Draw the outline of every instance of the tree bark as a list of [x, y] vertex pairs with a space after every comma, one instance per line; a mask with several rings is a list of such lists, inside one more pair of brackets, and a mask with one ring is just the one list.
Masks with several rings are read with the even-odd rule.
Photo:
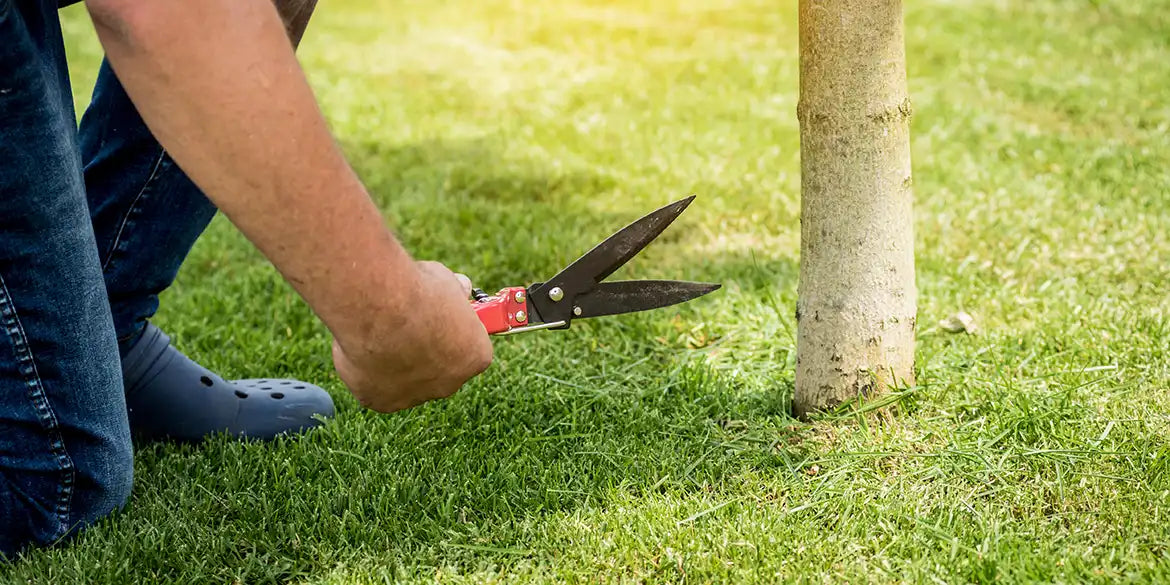
[[907, 89], [901, 0], [799, 0], [801, 82], [798, 112], [801, 142], [802, 196], [800, 277], [797, 304], [798, 336], [794, 411], [799, 417], [895, 386], [914, 384], [914, 336], [917, 297], [914, 268], [909, 124], [912, 111]]

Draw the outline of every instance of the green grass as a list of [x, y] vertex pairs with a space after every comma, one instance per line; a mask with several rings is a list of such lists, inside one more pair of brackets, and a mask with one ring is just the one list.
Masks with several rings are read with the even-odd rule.
[[[879, 425], [845, 411], [807, 424], [790, 419], [799, 231], [798, 68], [795, 4], [745, 0], [403, 2], [351, 0], [322, 4], [301, 55], [339, 140], [405, 243], [420, 257], [438, 259], [492, 288], [544, 278], [614, 229], [667, 201], [695, 192], [700, 197], [674, 228], [623, 272], [625, 276], [716, 280], [726, 289], [678, 309], [581, 323], [570, 330], [499, 339], [496, 364], [455, 398], [389, 416], [361, 411], [330, 371], [327, 333], [259, 255], [221, 217], [197, 246], [157, 319], [183, 349], [228, 376], [294, 375], [328, 386], [339, 404], [338, 419], [310, 436], [260, 445], [144, 446], [138, 450], [136, 487], [129, 508], [64, 546], [31, 553], [0, 571], [7, 581], [45, 583], [694, 582], [1170, 581], [1170, 40], [1170, 4], [1157, 0], [924, 1], [907, 3], [920, 303], [919, 386], [896, 396], [898, 416]], [[81, 10], [66, 15], [79, 107], [84, 106], [99, 50]], [[958, 309], [974, 314], [981, 329], [974, 335], [950, 335], [933, 325]]]

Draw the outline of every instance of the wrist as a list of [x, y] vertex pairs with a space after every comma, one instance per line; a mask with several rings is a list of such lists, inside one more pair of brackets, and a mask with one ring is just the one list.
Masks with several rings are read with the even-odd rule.
[[355, 297], [363, 299], [346, 311], [344, 318], [334, 320], [334, 324], [327, 323], [337, 343], [350, 359], [359, 360], [395, 352], [398, 345], [409, 342], [409, 332], [417, 330], [420, 312], [416, 307], [426, 299], [419, 271], [412, 259], [399, 266], [388, 266], [370, 279], [367, 289], [360, 292], [355, 291]]

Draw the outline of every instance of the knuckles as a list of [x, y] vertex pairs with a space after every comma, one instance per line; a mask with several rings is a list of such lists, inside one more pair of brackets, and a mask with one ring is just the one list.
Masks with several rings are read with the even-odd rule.
[[478, 353], [478, 355], [474, 356], [469, 366], [472, 376], [478, 375], [488, 369], [494, 360], [494, 351], [489, 341], [484, 349]]

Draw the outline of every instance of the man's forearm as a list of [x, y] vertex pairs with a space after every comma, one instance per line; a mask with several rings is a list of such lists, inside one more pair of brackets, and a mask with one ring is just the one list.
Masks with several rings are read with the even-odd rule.
[[147, 124], [178, 164], [285, 276], [335, 333], [362, 329], [370, 311], [393, 311], [416, 287], [413, 262], [385, 227], [382, 218], [331, 137], [270, 0], [89, 0], [88, 5], [110, 62]]

